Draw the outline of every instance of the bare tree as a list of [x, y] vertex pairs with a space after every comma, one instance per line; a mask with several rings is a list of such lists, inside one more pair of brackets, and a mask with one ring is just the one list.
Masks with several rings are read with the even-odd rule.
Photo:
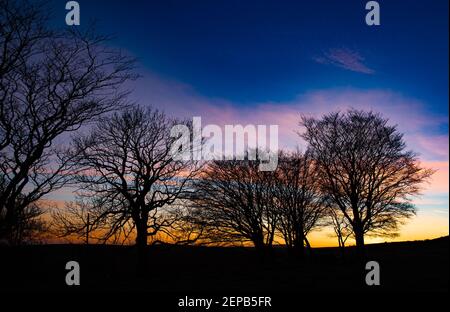
[[199, 178], [193, 185], [193, 191], [191, 210], [191, 221], [201, 225], [204, 231], [204, 235], [211, 241], [217, 243], [241, 243], [249, 241], [258, 249], [264, 249], [272, 246], [276, 232], [276, 224], [279, 218], [278, 213], [274, 208], [273, 190], [275, 181], [273, 172], [259, 170], [259, 160], [235, 160], [215, 160], [210, 162]]
[[317, 165], [319, 181], [323, 195], [331, 199], [334, 205], [338, 207], [351, 226], [358, 250], [363, 251], [365, 234], [380, 235], [391, 235], [397, 231], [399, 223], [415, 214], [415, 209], [411, 202], [411, 196], [419, 193], [421, 183], [425, 181], [432, 175], [433, 171], [422, 168], [419, 163], [416, 154], [407, 150], [402, 134], [398, 132], [396, 126], [388, 126], [388, 120], [376, 113], [353, 110], [349, 110], [345, 114], [340, 112], [327, 114], [321, 119], [303, 117], [301, 124], [307, 129], [302, 136], [307, 142]]
[[31, 242], [35, 242], [40, 240], [41, 236], [45, 234], [49, 228], [49, 224], [45, 221], [39, 217], [44, 213], [41, 207], [34, 203], [32, 203], [24, 208], [18, 209], [20, 215], [17, 216], [16, 221], [9, 229], [8, 236], [7, 238], [9, 243], [14, 245]]
[[0, 0], [0, 7], [0, 237], [8, 239], [16, 225], [32, 219], [30, 213], [24, 220], [25, 212], [31, 204], [36, 209], [40, 198], [52, 191], [66, 184], [73, 170], [69, 164], [73, 155], [67, 153], [67, 148], [57, 143], [62, 134], [76, 130], [86, 123], [107, 112], [123, 106], [126, 93], [121, 91], [120, 86], [127, 80], [134, 77], [131, 72], [133, 61], [120, 53], [104, 47], [106, 38], [97, 36], [91, 31], [82, 33], [72, 30], [57, 33], [48, 30], [45, 24], [47, 7], [41, 3], [32, 4], [27, 1], [14, 1]]
[[309, 152], [302, 153], [298, 151], [293, 153], [280, 153], [278, 165], [276, 172], [275, 196], [280, 215], [279, 221], [277, 227], [284, 239], [286, 246], [291, 249], [296, 251], [300, 256], [304, 256], [305, 246], [307, 243], [307, 236], [310, 231], [320, 226], [325, 216], [325, 208], [320, 191], [318, 183], [318, 172], [315, 167], [314, 162]]
[[331, 221], [330, 224], [333, 228], [334, 233], [338, 240], [338, 245], [342, 254], [346, 243], [349, 237], [353, 236], [353, 231], [351, 225], [344, 215], [340, 209], [334, 206], [328, 206], [327, 211]]
[[[174, 159], [171, 148], [177, 138], [171, 136], [171, 130], [174, 125], [192, 126], [187, 122], [169, 118], [163, 113], [150, 108], [132, 107], [119, 113], [115, 113], [111, 116], [102, 118], [89, 135], [77, 139], [77, 148], [79, 152], [78, 165], [85, 170], [76, 177], [80, 187], [77, 194], [84, 200], [83, 209], [90, 214], [90, 227], [92, 231], [101, 230], [103, 241], [116, 238], [126, 239], [131, 233], [135, 233], [135, 241], [138, 248], [140, 265], [139, 270], [144, 270], [143, 266], [148, 238], [163, 233], [170, 235], [169, 229], [177, 220], [178, 201], [185, 197], [189, 190], [187, 186], [199, 170], [197, 162]], [[67, 233], [75, 232], [82, 236], [87, 226], [84, 215], [78, 215], [82, 218], [65, 219]]]

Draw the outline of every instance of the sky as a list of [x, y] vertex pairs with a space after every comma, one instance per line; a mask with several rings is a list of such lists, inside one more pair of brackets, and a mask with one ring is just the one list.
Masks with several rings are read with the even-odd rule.
[[[424, 186], [423, 196], [413, 199], [418, 208], [418, 216], [404, 226], [397, 240], [425, 239], [448, 235], [449, 188], [448, 179], [448, 119], [449, 83], [448, 0], [379, 1], [381, 26], [368, 26], [365, 22], [365, 1], [342, 0], [288, 1], [226, 1], [218, 0], [172, 1], [146, 1], [80, 0], [81, 29], [94, 21], [98, 32], [115, 35], [110, 45], [138, 58], [138, 70], [142, 77], [132, 85], [132, 99], [141, 104], [157, 107], [172, 115], [188, 118], [199, 115], [205, 123], [226, 124], [275, 124], [279, 126], [280, 147], [292, 148], [303, 145], [296, 132], [300, 130], [298, 123], [301, 114], [319, 117], [325, 113], [349, 108], [370, 109], [381, 113], [404, 134], [408, 148], [418, 152], [423, 165], [438, 170], [430, 183]], [[54, 0], [52, 5], [55, 13], [54, 24], [64, 28], [65, 1]], [[313, 233], [312, 244], [318, 246], [334, 245], [336, 241], [325, 232]], [[49, 199], [62, 200], [68, 196], [61, 192]]]

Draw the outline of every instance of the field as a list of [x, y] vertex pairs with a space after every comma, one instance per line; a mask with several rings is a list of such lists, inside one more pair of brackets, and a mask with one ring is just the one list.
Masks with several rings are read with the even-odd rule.
[[[325, 291], [342, 292], [351, 290], [366, 291], [448, 291], [449, 272], [448, 268], [449, 252], [448, 237], [433, 240], [369, 245], [367, 249], [367, 260], [374, 260], [380, 263], [381, 286], [365, 286], [365, 277], [366, 271], [363, 264], [355, 260], [353, 248], [349, 248], [344, 258], [340, 257], [337, 248], [314, 248], [306, 260], [302, 261], [288, 254], [284, 248], [276, 248], [268, 254], [260, 255], [251, 248], [239, 248], [160, 246], [148, 247], [148, 273], [146, 277], [138, 276], [135, 271], [136, 263], [135, 248], [127, 246], [81, 245], [42, 245], [15, 247], [0, 247], [1, 258], [0, 263], [1, 291], [131, 291], [194, 293], [222, 293], [236, 292], [243, 293]], [[80, 286], [66, 286], [65, 281], [65, 263], [75, 259], [80, 265]]]

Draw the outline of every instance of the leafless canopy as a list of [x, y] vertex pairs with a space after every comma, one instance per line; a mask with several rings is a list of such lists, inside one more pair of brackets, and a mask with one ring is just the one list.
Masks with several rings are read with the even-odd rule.
[[[171, 148], [176, 138], [171, 136], [170, 130], [175, 125], [192, 126], [187, 122], [169, 118], [162, 112], [150, 108], [132, 107], [123, 111], [101, 119], [88, 135], [76, 141], [79, 154], [77, 165], [85, 170], [76, 177], [79, 184], [79, 197], [78, 206], [83, 209], [75, 209], [76, 214], [61, 216], [66, 233], [62, 234], [78, 233], [81, 237], [88, 227], [92, 231], [99, 230], [101, 240], [106, 241], [112, 238], [126, 239], [130, 234], [136, 234], [136, 244], [141, 247], [147, 245], [148, 237], [163, 233], [170, 236], [170, 229], [179, 219], [179, 202], [189, 194], [188, 185], [198, 171], [196, 162], [173, 159]], [[90, 225], [86, 221], [86, 213], [90, 214]]]
[[276, 181], [274, 191], [274, 196], [280, 218], [277, 224], [277, 228], [282, 235], [287, 246], [296, 250], [303, 254], [305, 244], [308, 244], [307, 236], [309, 232], [323, 224], [323, 220], [326, 214], [323, 197], [320, 192], [318, 172], [315, 167], [315, 164], [309, 152], [303, 153], [298, 151], [290, 153], [281, 152], [278, 161], [278, 167], [275, 173], [276, 177]]
[[120, 87], [126, 80], [134, 77], [131, 72], [133, 61], [125, 56], [105, 47], [105, 38], [94, 35], [92, 31], [81, 33], [71, 30], [60, 32], [49, 31], [46, 25], [46, 7], [37, 2], [0, 0], [0, 237], [8, 239], [15, 230], [15, 225], [23, 222], [20, 218], [27, 218], [27, 208], [48, 193], [64, 185], [67, 181], [72, 169], [69, 163], [71, 157], [57, 141], [63, 133], [74, 131], [87, 122], [122, 105], [126, 92], [122, 92]]
[[302, 137], [308, 142], [313, 157], [317, 165], [319, 181], [323, 195], [328, 198], [330, 204], [339, 208], [346, 220], [351, 226], [358, 247], [363, 247], [365, 234], [383, 235], [395, 233], [401, 221], [415, 214], [415, 209], [411, 202], [411, 196], [418, 194], [421, 183], [427, 180], [433, 172], [420, 167], [416, 154], [407, 150], [401, 133], [397, 131], [396, 127], [388, 125], [388, 120], [375, 113], [354, 110], [350, 110], [345, 113], [340, 112], [327, 114], [321, 119], [303, 117], [301, 123], [306, 129]]
[[259, 170], [259, 160], [235, 160], [215, 160], [209, 163], [203, 172], [200, 178], [195, 181], [193, 188], [192, 204], [191, 208], [192, 221], [202, 225], [206, 237], [213, 242], [231, 243], [251, 241], [257, 249], [272, 246], [274, 240], [279, 213], [274, 210], [273, 190], [275, 181], [273, 172]]

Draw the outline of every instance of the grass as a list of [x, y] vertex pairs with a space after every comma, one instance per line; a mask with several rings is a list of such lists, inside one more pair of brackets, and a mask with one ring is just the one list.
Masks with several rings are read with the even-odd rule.
[[148, 247], [148, 274], [144, 278], [136, 273], [136, 258], [135, 249], [129, 246], [83, 245], [38, 245], [14, 247], [0, 246], [0, 291], [73, 291], [74, 287], [65, 285], [66, 262], [73, 260], [78, 261], [80, 265], [81, 286], [76, 286], [76, 291], [137, 291], [186, 293], [257, 292], [279, 292], [330, 291], [345, 292], [353, 290], [362, 291], [448, 291], [449, 272], [448, 267], [449, 253], [448, 236], [435, 240], [367, 245], [367, 260], [379, 261], [381, 274], [381, 286], [369, 287], [365, 285], [365, 274], [364, 263], [360, 263], [354, 255], [355, 251], [352, 247], [347, 249], [345, 257], [341, 259], [338, 248], [316, 248], [303, 262], [292, 256], [283, 248], [276, 248], [268, 254], [261, 255], [252, 248], [240, 248], [161, 246]]

